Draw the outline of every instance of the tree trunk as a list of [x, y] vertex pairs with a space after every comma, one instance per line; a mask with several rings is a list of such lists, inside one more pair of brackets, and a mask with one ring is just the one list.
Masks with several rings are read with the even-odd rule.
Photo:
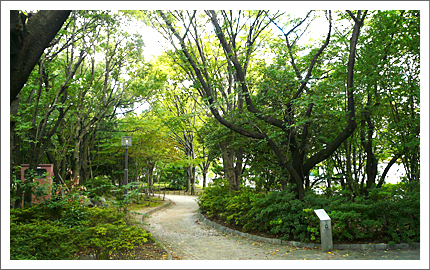
[[207, 176], [207, 170], [203, 170], [202, 173], [203, 182], [202, 184], [203, 190], [206, 186]]
[[374, 186], [377, 174], [377, 165], [378, 161], [375, 156], [373, 150], [373, 138], [372, 140], [374, 127], [369, 114], [366, 117], [366, 121], [368, 125], [367, 140], [367, 141], [364, 148], [366, 153], [367, 159], [366, 164], [367, 184], [366, 191]]
[[[229, 188], [230, 192], [233, 191], [238, 191], [239, 189], [242, 174], [243, 152], [243, 148], [240, 148], [235, 151], [228, 149], [230, 147], [225, 143], [220, 143], [219, 146], [221, 150], [222, 158], [223, 162], [224, 174], [229, 184]], [[235, 162], [235, 157], [236, 159], [236, 165]]]
[[385, 178], [387, 174], [390, 169], [401, 156], [401, 154], [396, 154], [390, 161], [387, 165], [382, 174], [377, 185], [377, 188], [381, 188], [384, 183], [385, 179]]
[[[20, 165], [21, 161], [21, 152], [19, 147], [20, 143], [20, 139], [16, 133], [15, 129], [16, 125], [16, 120], [13, 118], [17, 117], [19, 102], [19, 97], [11, 105], [11, 109], [10, 113], [11, 117], [10, 124], [10, 173], [11, 177], [10, 182], [10, 190], [13, 191], [14, 180], [20, 180], [19, 172], [15, 171], [15, 167]], [[17, 200], [14, 206], [15, 208], [19, 206], [19, 200]], [[16, 190], [18, 195], [22, 191], [20, 190]]]
[[186, 188], [186, 192], [190, 192], [193, 196], [195, 188], [195, 168], [193, 164], [189, 164], [191, 165], [187, 166], [186, 172], [187, 178]]
[[74, 147], [73, 158], [72, 177], [73, 185], [78, 185], [79, 183], [81, 162], [80, 161], [81, 141], [82, 143], [81, 136], [81, 120], [76, 123], [75, 131], [74, 140], [75, 138]]
[[290, 161], [286, 163], [286, 167], [291, 176], [290, 178], [291, 180], [291, 184], [293, 184], [295, 190], [297, 195], [297, 199], [302, 200], [304, 199], [304, 194], [305, 196], [304, 189], [304, 180], [303, 175], [301, 175], [299, 174], [300, 170], [297, 170], [293, 167], [291, 159]]
[[199, 164], [198, 165], [201, 170], [203, 179], [203, 184], [202, 182], [203, 189], [206, 187], [207, 177], [208, 170], [212, 161], [212, 152], [211, 154], [210, 150], [208, 154], [206, 154], [206, 148], [203, 144], [202, 154], [203, 158], [203, 162]]
[[80, 154], [81, 158], [80, 159], [81, 166], [80, 167], [80, 184], [82, 184], [82, 185], [86, 183], [88, 179], [88, 136], [84, 136], [83, 141], [81, 145], [81, 149]]
[[243, 169], [244, 148], [243, 147], [239, 147], [235, 153], [236, 162], [234, 170], [235, 174], [235, 184], [237, 187], [238, 190], [241, 182]]
[[46, 155], [48, 160], [51, 165], [52, 163], [54, 168], [53, 170], [55, 182], [57, 184], [61, 184], [61, 182], [59, 172], [59, 166], [57, 161], [53, 155], [48, 151], [47, 150]]
[[191, 172], [190, 185], [190, 189], [191, 195], [194, 195], [196, 192], [196, 184], [195, 186], [196, 178], [196, 167], [194, 165], [190, 165]]
[[10, 10], [10, 73], [10, 99], [11, 103], [15, 99], [26, 82], [35, 65], [36, 65], [44, 51], [49, 45], [68, 17], [71, 11], [69, 10], [41, 10], [35, 14], [31, 14], [26, 23], [26, 16], [17, 10]]

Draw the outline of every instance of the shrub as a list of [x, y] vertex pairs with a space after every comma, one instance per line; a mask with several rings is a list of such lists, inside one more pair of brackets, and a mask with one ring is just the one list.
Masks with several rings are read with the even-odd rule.
[[73, 242], [74, 234], [72, 229], [64, 227], [50, 221], [37, 220], [37, 222], [29, 223], [17, 223], [15, 218], [13, 218], [10, 227], [10, 260], [23, 260], [36, 259], [40, 260], [57, 259], [73, 259], [73, 254], [79, 250]]
[[11, 214], [13, 214], [17, 222], [28, 223], [32, 222], [36, 222], [39, 220], [48, 220], [69, 228], [76, 226], [82, 226], [82, 222], [84, 222], [87, 218], [87, 208], [83, 207], [76, 201], [70, 201], [63, 199], [57, 199], [55, 200], [49, 200], [42, 203], [37, 204], [27, 208], [11, 209]]
[[86, 224], [84, 224], [88, 227], [91, 227], [96, 226], [99, 224], [113, 224], [119, 221], [124, 219], [126, 213], [122, 212], [120, 212], [112, 208], [106, 208], [92, 207], [94, 208], [89, 208], [86, 210], [88, 214], [88, 219]]
[[243, 226], [245, 226], [249, 219], [249, 214], [258, 196], [251, 188], [243, 188], [241, 191], [236, 193], [236, 195], [230, 196], [229, 199], [226, 203], [225, 212], [220, 216], [226, 218], [226, 220], [232, 224]]
[[[341, 191], [339, 195], [328, 198], [324, 196], [312, 194], [308, 194], [305, 199], [308, 209], [313, 210], [321, 208], [325, 209], [328, 214], [331, 218], [333, 235], [333, 240], [347, 242], [355, 241], [364, 242], [369, 242], [379, 241], [388, 242], [392, 241], [397, 243], [402, 242], [412, 242], [419, 241], [420, 215], [419, 189], [415, 188], [410, 188], [409, 184], [400, 183], [394, 185], [390, 184], [386, 185], [379, 189], [372, 189], [368, 197], [362, 196], [356, 197], [353, 202], [349, 198], [352, 196], [346, 191]], [[318, 234], [319, 224], [314, 222], [308, 226], [308, 232], [311, 240], [315, 239]]]
[[304, 207], [304, 203], [295, 199], [295, 195], [288, 190], [274, 191], [270, 192], [265, 196], [261, 196], [257, 197], [248, 215], [249, 219], [243, 229], [256, 230], [274, 235], [280, 236], [281, 239], [292, 240], [304, 240], [305, 238], [306, 227], [304, 223], [304, 215], [303, 211]]
[[149, 240], [153, 241], [151, 234], [147, 233], [143, 228], [136, 226], [128, 226], [123, 222], [119, 221], [114, 224], [105, 223], [107, 224], [100, 224], [94, 227], [90, 227], [83, 232], [80, 238], [83, 240], [80, 244], [81, 249], [90, 250], [95, 259], [107, 260], [108, 259], [131, 259], [136, 256], [136, 250], [143, 244]]
[[373, 242], [377, 241], [398, 243], [399, 242], [415, 242], [420, 240], [420, 197], [418, 184], [411, 184], [402, 183], [394, 185], [388, 184], [379, 189], [372, 189], [368, 196], [353, 197], [349, 191], [339, 190], [335, 196], [317, 195], [308, 191], [303, 202], [296, 200], [294, 194], [287, 190], [270, 192], [266, 194], [260, 194], [249, 188], [243, 188], [238, 192], [229, 193], [226, 185], [218, 185], [207, 188], [199, 201], [200, 210], [210, 217], [221, 219], [235, 225], [242, 226], [245, 231], [258, 231], [285, 239], [303, 241], [319, 241], [319, 220], [313, 211], [317, 209], [324, 209], [331, 218], [333, 237], [334, 242]]
[[19, 223], [20, 222], [27, 223], [33, 220], [47, 220], [56, 221], [60, 219], [64, 213], [68, 211], [68, 209], [80, 206], [78, 202], [71, 201], [60, 199], [58, 200], [50, 200], [24, 208], [11, 209], [11, 214], [13, 214]]
[[104, 176], [96, 176], [91, 180], [87, 181], [86, 184], [88, 195], [91, 198], [97, 200], [101, 197], [104, 196], [111, 196], [111, 191], [116, 188], [116, 186], [112, 184], [111, 180], [108, 178]]
[[204, 192], [199, 197], [198, 203], [201, 211], [206, 214], [210, 217], [221, 218], [225, 216], [224, 212], [227, 205], [229, 198], [230, 200], [230, 195], [226, 184], [222, 185], [218, 184], [207, 187]]
[[125, 219], [127, 213], [118, 211], [114, 209], [82, 207], [79, 202], [64, 200], [46, 202], [23, 209], [11, 209], [11, 259], [76, 259], [75, 254], [92, 252], [96, 259], [120, 259], [133, 258], [140, 246], [148, 241], [153, 241], [153, 237], [141, 227], [127, 225]]
[[372, 190], [369, 196], [372, 198], [373, 204], [372, 211], [368, 214], [374, 219], [379, 219], [381, 223], [381, 227], [380, 230], [384, 232], [384, 241], [405, 242], [415, 242], [420, 240], [420, 200], [419, 183], [400, 183], [395, 185], [385, 185], [381, 190]]

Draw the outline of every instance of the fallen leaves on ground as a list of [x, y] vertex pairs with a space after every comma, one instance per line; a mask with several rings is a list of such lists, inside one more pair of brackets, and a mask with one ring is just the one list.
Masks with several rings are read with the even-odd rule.
[[[116, 254], [114, 254], [109, 258], [112, 260], [118, 260], [118, 259], [122, 260], [126, 259], [135, 260], [164, 260], [168, 259], [168, 256], [166, 251], [161, 247], [155, 243], [148, 243], [144, 244], [135, 250], [134, 255], [129, 257], [130, 258], [124, 258], [124, 255], [120, 256], [116, 256]], [[89, 259], [88, 253], [89, 254], [91, 253], [90, 252], [86, 253], [77, 254], [79, 260], [84, 258]]]

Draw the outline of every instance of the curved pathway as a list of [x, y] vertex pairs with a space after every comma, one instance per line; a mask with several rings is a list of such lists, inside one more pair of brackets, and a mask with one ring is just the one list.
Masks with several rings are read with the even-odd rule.
[[371, 250], [367, 251], [345, 250], [337, 250], [330, 252], [323, 252], [319, 249], [301, 248], [253, 241], [240, 237], [223, 234], [200, 223], [197, 218], [198, 205], [194, 196], [166, 195], [167, 198], [174, 202], [171, 206], [152, 214], [144, 220], [144, 226], [149, 231], [172, 252], [173, 258], [177, 259], [196, 260], [308, 260], [420, 260], [420, 250]]

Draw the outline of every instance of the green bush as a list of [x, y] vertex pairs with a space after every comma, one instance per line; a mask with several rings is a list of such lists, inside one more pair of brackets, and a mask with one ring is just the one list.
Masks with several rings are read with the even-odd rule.
[[381, 224], [380, 230], [384, 232], [385, 241], [404, 242], [415, 242], [420, 240], [420, 199], [419, 184], [400, 183], [395, 185], [386, 185], [380, 190], [373, 190], [369, 195], [373, 201], [372, 210], [369, 214], [372, 218], [380, 220]]
[[37, 222], [27, 223], [17, 223], [15, 218], [13, 218], [10, 225], [10, 260], [25, 260], [36, 259], [40, 260], [57, 259], [73, 259], [73, 254], [78, 252], [78, 248], [74, 242], [74, 238], [75, 234], [72, 229], [60, 226], [56, 223], [49, 221], [38, 220]]
[[133, 258], [140, 246], [148, 241], [154, 241], [151, 235], [140, 226], [131, 226], [125, 222], [127, 214], [116, 209], [82, 207], [77, 201], [57, 200], [38, 204], [28, 208], [20, 209], [11, 209], [11, 239], [10, 243], [11, 259], [78, 259], [77, 254], [90, 252], [97, 259], [128, 259]]
[[86, 182], [87, 192], [89, 197], [96, 200], [101, 197], [103, 196], [107, 196], [107, 197], [111, 196], [111, 191], [115, 189], [117, 187], [111, 183], [113, 182], [108, 178], [104, 176], [98, 176], [93, 179]]
[[226, 220], [232, 224], [243, 226], [245, 226], [249, 219], [249, 214], [258, 196], [251, 188], [242, 188], [241, 192], [237, 192], [235, 196], [230, 196], [228, 202], [227, 200], [226, 205], [225, 212], [220, 216], [227, 219]]
[[70, 228], [77, 226], [82, 226], [82, 223], [86, 221], [88, 217], [87, 212], [87, 208], [80, 205], [78, 201], [71, 201], [64, 199], [57, 199], [55, 200], [49, 200], [42, 203], [36, 204], [30, 207], [26, 208], [11, 209], [11, 214], [14, 215], [15, 219], [19, 222], [25, 223], [36, 222], [39, 220], [47, 220], [58, 223], [60, 225]]
[[88, 214], [88, 216], [87, 223], [84, 224], [88, 227], [92, 227], [96, 226], [100, 224], [113, 224], [119, 221], [124, 219], [126, 215], [126, 213], [117, 211], [116, 209], [110, 208], [104, 208], [95, 207], [91, 208], [87, 208], [86, 210]]
[[265, 196], [261, 196], [257, 197], [252, 207], [248, 214], [249, 218], [248, 222], [245, 224], [244, 229], [252, 230], [256, 230], [280, 237], [281, 239], [292, 240], [304, 240], [305, 238], [306, 227], [304, 223], [304, 215], [303, 211], [304, 207], [304, 203], [295, 199], [295, 195], [287, 189], [282, 191], [274, 191], [270, 192]]
[[136, 256], [136, 250], [143, 244], [149, 240], [153, 241], [151, 234], [147, 233], [143, 228], [136, 226], [128, 226], [123, 222], [119, 221], [114, 224], [105, 223], [107, 224], [100, 224], [94, 227], [90, 227], [83, 232], [80, 238], [83, 240], [80, 244], [80, 248], [90, 250], [95, 259], [107, 260], [110, 259], [131, 259]]
[[33, 220], [47, 220], [56, 221], [62, 218], [64, 214], [72, 208], [80, 207], [79, 203], [74, 201], [70, 201], [63, 199], [59, 199], [57, 200], [50, 200], [37, 204], [31, 206], [26, 208], [21, 208], [11, 209], [11, 214], [13, 214], [19, 223], [20, 222], [27, 223]]
[[266, 194], [260, 194], [249, 188], [244, 188], [237, 192], [229, 193], [226, 185], [219, 185], [208, 187], [200, 198], [199, 203], [201, 211], [211, 217], [221, 219], [232, 224], [242, 226], [245, 231], [259, 231], [284, 239], [302, 241], [319, 241], [319, 221], [313, 210], [324, 209], [331, 218], [333, 237], [334, 242], [373, 242], [377, 241], [398, 243], [403, 242], [418, 242], [420, 238], [420, 202], [419, 185], [402, 183], [394, 185], [388, 184], [379, 189], [372, 189], [368, 196], [353, 197], [350, 192], [341, 190], [335, 195], [317, 195], [308, 191], [303, 202], [296, 200], [293, 193], [287, 190], [281, 191], [273, 191]]
[[222, 218], [225, 216], [224, 212], [230, 197], [227, 184], [225, 183], [226, 181], [221, 183], [224, 185], [221, 185], [219, 183], [212, 185], [206, 188], [204, 192], [200, 195], [198, 203], [200, 208], [202, 212], [207, 214], [209, 217]]

